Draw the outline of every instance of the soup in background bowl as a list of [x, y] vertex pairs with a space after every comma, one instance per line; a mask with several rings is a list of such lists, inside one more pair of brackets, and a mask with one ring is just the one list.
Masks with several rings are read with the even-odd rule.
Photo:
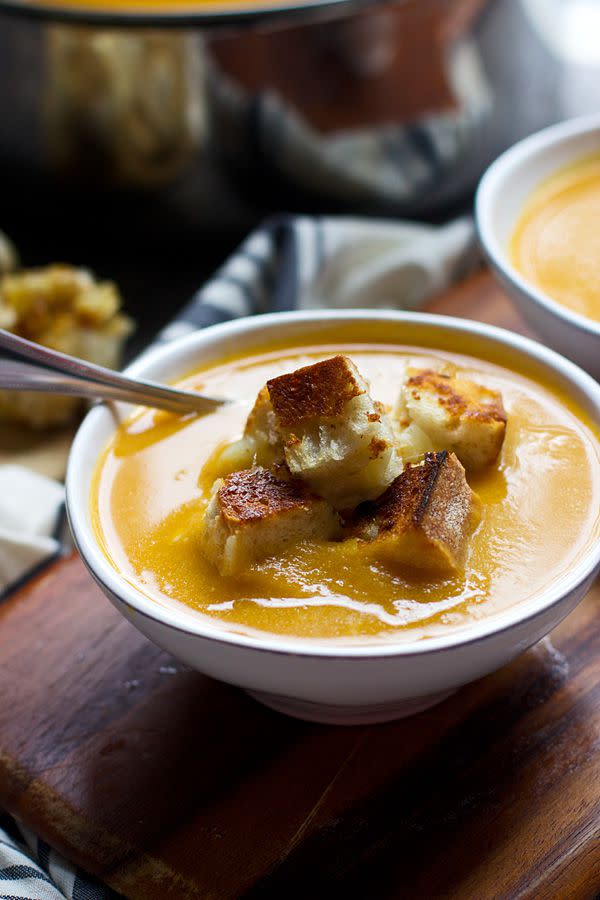
[[594, 218], [598, 208], [598, 174], [600, 166], [600, 117], [596, 114], [550, 127], [514, 145], [491, 165], [480, 182], [475, 201], [475, 218], [480, 241], [493, 270], [537, 335], [595, 375], [600, 377], [600, 333], [595, 256], [597, 240]]
[[[583, 595], [598, 564], [600, 468], [597, 430], [600, 419], [600, 388], [572, 365], [539, 345], [491, 327], [433, 316], [410, 314], [322, 314], [270, 316], [218, 326], [151, 353], [130, 371], [233, 397], [235, 402], [208, 416], [180, 418], [120, 407], [118, 424], [108, 409], [94, 409], [79, 431], [70, 461], [67, 490], [69, 514], [75, 539], [86, 563], [112, 601], [142, 631], [183, 660], [206, 673], [244, 687], [280, 710], [321, 721], [377, 721], [404, 715], [436, 702], [459, 685], [494, 669], [546, 633]], [[450, 364], [463, 376], [501, 393], [507, 416], [506, 438], [496, 463], [466, 474], [482, 505], [481, 521], [470, 538], [464, 570], [441, 576], [364, 557], [355, 540], [301, 541], [235, 575], [223, 575], [202, 551], [202, 519], [210, 497], [214, 451], [239, 435], [257, 393], [267, 379], [342, 353], [367, 377], [373, 397], [391, 408], [407, 365], [434, 368]]]
[[541, 289], [551, 298], [567, 308], [600, 323], [600, 187], [600, 152], [599, 155], [578, 161], [553, 174], [534, 190], [524, 205], [510, 240], [510, 258], [516, 269], [530, 282]]

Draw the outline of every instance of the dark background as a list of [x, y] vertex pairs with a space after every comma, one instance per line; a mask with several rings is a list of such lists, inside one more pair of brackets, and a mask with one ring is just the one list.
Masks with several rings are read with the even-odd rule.
[[[138, 321], [138, 330], [130, 343], [128, 355], [133, 355], [169, 320], [261, 217], [281, 208], [290, 199], [272, 192], [267, 181], [261, 188], [264, 200], [237, 226], [193, 225], [170, 214], [180, 185], [161, 195], [114, 193], [101, 189], [78, 189], [42, 181], [25, 168], [0, 166], [0, 227], [16, 242], [24, 266], [36, 266], [59, 260], [89, 267], [100, 277], [114, 279], [122, 289], [127, 309]], [[494, 113], [446, 191], [426, 217], [438, 222], [470, 208], [474, 187], [484, 166], [515, 139], [562, 118], [600, 108], [596, 95], [600, 68], [562, 63], [535, 32], [520, 0], [492, 0], [477, 23], [477, 36], [482, 60], [494, 94]], [[5, 114], [0, 120], [0, 132], [12, 127]], [[555, 0], [547, 0], [549, 11]], [[324, 213], [336, 210], [318, 209]]]

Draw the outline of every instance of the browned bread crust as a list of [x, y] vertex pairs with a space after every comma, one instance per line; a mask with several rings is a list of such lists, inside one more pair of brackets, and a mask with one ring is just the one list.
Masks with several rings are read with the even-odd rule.
[[458, 381], [460, 388], [457, 387], [457, 380], [447, 374], [428, 369], [424, 369], [410, 375], [406, 381], [406, 388], [411, 391], [415, 399], [419, 399], [418, 390], [428, 391], [436, 395], [439, 403], [447, 411], [451, 418], [457, 420], [461, 417], [476, 419], [482, 422], [495, 422], [506, 423], [507, 419], [500, 394], [466, 381]]
[[468, 538], [479, 520], [479, 501], [466, 482], [464, 469], [455, 455], [443, 451], [436, 453], [426, 453], [422, 463], [415, 465], [407, 464], [404, 470], [377, 501], [362, 504], [349, 528], [353, 535], [384, 547], [388, 556], [395, 556], [399, 561], [422, 568], [460, 568], [464, 563]]
[[228, 524], [233, 525], [269, 520], [296, 509], [308, 509], [317, 498], [298, 480], [281, 480], [266, 469], [257, 466], [256, 468], [235, 472], [227, 476], [218, 491], [218, 499], [221, 513]]
[[342, 415], [345, 407], [349, 400], [365, 391], [356, 367], [346, 356], [339, 355], [269, 380], [267, 384], [269, 394], [280, 424], [284, 427], [291, 427], [305, 420], [317, 418], [334, 418]]
[[223, 576], [235, 575], [246, 571], [256, 563], [282, 553], [287, 548], [309, 541], [328, 541], [338, 536], [340, 528], [339, 517], [326, 501], [314, 495], [298, 481], [278, 478], [270, 471], [260, 466], [230, 474], [224, 481], [218, 483], [204, 515], [201, 549], [204, 554], [218, 569]]

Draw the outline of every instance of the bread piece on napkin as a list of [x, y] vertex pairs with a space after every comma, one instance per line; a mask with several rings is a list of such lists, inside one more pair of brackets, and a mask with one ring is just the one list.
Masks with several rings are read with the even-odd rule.
[[[64, 265], [52, 265], [44, 268], [18, 271], [0, 277], [0, 327], [27, 339], [48, 347], [106, 367], [115, 368], [119, 362], [124, 342], [132, 329], [132, 322], [120, 311], [121, 296], [112, 282], [97, 282], [88, 271]], [[23, 391], [0, 391], [0, 423], [22, 423], [38, 430], [65, 424], [72, 420], [81, 406], [81, 401], [77, 398]]]

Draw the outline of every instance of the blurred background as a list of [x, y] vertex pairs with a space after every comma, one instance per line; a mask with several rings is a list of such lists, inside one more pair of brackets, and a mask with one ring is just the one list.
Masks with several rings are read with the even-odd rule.
[[442, 221], [469, 208], [476, 183], [486, 164], [515, 140], [559, 119], [599, 109], [600, 3], [595, 0], [400, 0], [363, 3], [344, 0], [260, 9], [249, 0], [239, 0], [237, 7], [184, 0], [179, 11], [167, 2], [151, 10], [112, 0], [83, 11], [73, 0], [0, 1], [0, 227], [14, 239], [26, 267], [61, 261], [91, 267], [99, 277], [116, 280], [139, 327], [128, 351], [133, 355], [177, 310], [251, 229], [267, 216], [281, 212], [339, 213]]

